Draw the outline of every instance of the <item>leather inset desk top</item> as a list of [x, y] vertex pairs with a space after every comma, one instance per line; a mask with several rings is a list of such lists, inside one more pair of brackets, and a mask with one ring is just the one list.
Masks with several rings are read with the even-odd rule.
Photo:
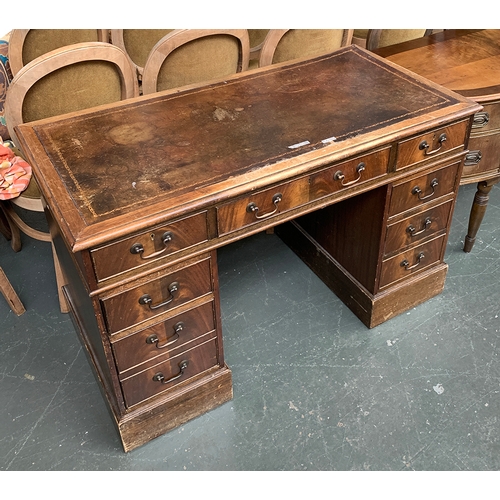
[[49, 158], [63, 182], [87, 226], [157, 202], [178, 205], [183, 195], [208, 189], [235, 176], [244, 176], [270, 164], [280, 168], [282, 162], [311, 151], [325, 148], [325, 155], [342, 147], [342, 142], [448, 106], [453, 98], [398, 70], [377, 57], [352, 46], [329, 55], [296, 64], [292, 70], [284, 71], [279, 67], [271, 71], [251, 73], [220, 83], [187, 91], [149, 96], [113, 107], [103, 113], [89, 112], [33, 127]]

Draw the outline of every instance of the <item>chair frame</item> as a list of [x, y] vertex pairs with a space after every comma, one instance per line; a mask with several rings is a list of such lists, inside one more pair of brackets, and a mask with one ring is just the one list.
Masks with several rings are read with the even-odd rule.
[[[10, 34], [8, 53], [9, 61], [12, 74], [15, 76], [25, 64], [23, 62], [23, 49], [26, 38], [31, 29], [13, 29]], [[105, 29], [96, 29], [98, 42], [108, 42], [109, 38], [109, 30]]]
[[223, 29], [219, 30], [207, 29], [177, 29], [166, 35], [155, 45], [150, 53], [144, 67], [142, 82], [142, 89], [144, 95], [157, 92], [158, 75], [162, 65], [167, 58], [174, 50], [187, 43], [192, 41], [214, 35], [230, 35], [238, 39], [240, 43], [240, 58], [239, 67], [237, 72], [248, 71], [250, 52], [250, 46], [248, 30], [244, 29]]
[[[369, 29], [367, 34], [366, 41], [366, 49], [370, 51], [375, 50], [379, 48], [380, 40], [383, 31], [386, 31], [383, 29]], [[427, 36], [432, 34], [433, 30], [427, 28], [422, 36]]]
[[[283, 37], [290, 29], [271, 29], [262, 43], [260, 49], [259, 67], [267, 66], [272, 64], [273, 58], [278, 45]], [[353, 35], [354, 29], [344, 29], [341, 45], [343, 47], [351, 44]]]
[[22, 107], [25, 96], [33, 85], [43, 77], [61, 68], [77, 63], [95, 60], [106, 61], [113, 63], [118, 67], [121, 76], [122, 100], [139, 96], [138, 85], [134, 70], [129, 61], [128, 57], [122, 49], [105, 42], [84, 42], [60, 48], [43, 55], [32, 61], [22, 68], [14, 77], [9, 86], [5, 103], [5, 114], [8, 130], [14, 143], [19, 144], [14, 128], [23, 122], [22, 113]]
[[[57, 70], [79, 62], [94, 61], [107, 61], [116, 65], [121, 79], [121, 100], [139, 96], [138, 84], [135, 74], [135, 70], [129, 61], [128, 57], [122, 49], [105, 42], [84, 42], [63, 47], [47, 53], [37, 58], [21, 68], [10, 83], [5, 102], [5, 115], [9, 132], [14, 143], [19, 144], [14, 128], [23, 122], [22, 111], [24, 99], [30, 88], [45, 76]], [[2, 232], [7, 238], [10, 229], [13, 250], [17, 252], [21, 249], [19, 230], [32, 238], [43, 241], [51, 242], [53, 254], [61, 311], [66, 313], [68, 309], [61, 287], [65, 282], [50, 234], [32, 228], [25, 223], [14, 210], [12, 203], [28, 210], [40, 212], [44, 212], [44, 202], [42, 198], [34, 200], [23, 198], [22, 194], [18, 197], [2, 202], [1, 208], [10, 228], [4, 226]]]

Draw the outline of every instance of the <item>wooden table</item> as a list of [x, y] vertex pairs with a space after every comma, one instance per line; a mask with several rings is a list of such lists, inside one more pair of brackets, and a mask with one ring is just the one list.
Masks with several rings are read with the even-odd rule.
[[466, 159], [460, 184], [478, 183], [478, 187], [471, 211], [468, 232], [465, 238], [464, 251], [471, 252], [478, 230], [484, 216], [492, 187], [500, 181], [500, 30], [445, 30], [444, 32], [380, 49], [375, 52], [391, 61], [476, 101], [484, 106], [483, 110], [476, 115], [468, 147], [470, 151]]
[[413, 75], [354, 45], [315, 59], [267, 67], [199, 87], [161, 93], [20, 126], [17, 132], [45, 197], [50, 229], [67, 282], [64, 289], [76, 326], [100, 382], [126, 452], [230, 399], [232, 395], [231, 371], [224, 361], [216, 249], [272, 226], [370, 328], [442, 292], [447, 269], [443, 257], [473, 115], [481, 108], [474, 102]]

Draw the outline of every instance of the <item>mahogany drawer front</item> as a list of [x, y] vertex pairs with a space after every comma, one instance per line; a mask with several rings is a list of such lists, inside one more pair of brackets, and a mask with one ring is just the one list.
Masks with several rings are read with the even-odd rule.
[[218, 364], [216, 339], [214, 338], [206, 342], [193, 348], [174, 355], [158, 364], [121, 381], [123, 391], [126, 405], [130, 407], [173, 387], [179, 383], [188, 380], [194, 376], [215, 366]]
[[395, 223], [388, 225], [386, 236], [384, 254], [387, 255], [398, 251], [417, 242], [430, 237], [438, 232], [445, 230], [449, 221], [453, 201], [449, 201]]
[[145, 362], [161, 356], [170, 355], [194, 345], [196, 341], [203, 338], [207, 333], [212, 332], [213, 337], [215, 333], [213, 302], [210, 302], [168, 319], [115, 342], [112, 345], [118, 371], [122, 373]]
[[440, 262], [446, 234], [412, 248], [395, 256], [383, 261], [381, 270], [379, 286], [381, 288], [385, 287], [410, 276], [414, 273], [420, 271]]
[[166, 257], [186, 248], [208, 240], [206, 213], [203, 212], [181, 220], [159, 226], [144, 232], [92, 250], [91, 255], [97, 280], [101, 281], [114, 276]]
[[212, 284], [210, 264], [209, 258], [166, 275], [102, 300], [109, 334], [113, 334], [126, 328], [164, 313], [182, 304], [212, 291]]
[[398, 170], [405, 168], [425, 160], [437, 158], [450, 150], [464, 146], [469, 121], [465, 120], [458, 123], [441, 128], [401, 142], [398, 145], [396, 168]]
[[342, 190], [354, 185], [361, 184], [365, 182], [387, 174], [388, 168], [390, 147], [386, 149], [369, 154], [331, 167], [311, 176], [311, 199], [316, 199]]
[[308, 177], [303, 177], [281, 185], [255, 193], [232, 202], [217, 207], [217, 219], [219, 236], [271, 218], [276, 215], [305, 204], [309, 201], [309, 182]]
[[447, 166], [440, 169], [423, 175], [410, 181], [399, 184], [395, 184], [392, 191], [389, 210], [389, 217], [410, 209], [421, 206], [428, 202], [433, 201], [444, 195], [454, 192], [457, 182], [457, 175], [460, 164], [460, 160], [455, 163]]
[[497, 134], [487, 135], [476, 137], [470, 137], [468, 145], [469, 152], [465, 155], [464, 164], [462, 174], [462, 178], [466, 178], [470, 176], [481, 174], [485, 172], [497, 170], [500, 168], [500, 129]]
[[500, 102], [493, 102], [495, 103], [483, 104], [483, 110], [474, 115], [473, 122], [471, 129], [471, 137], [487, 132], [490, 132], [500, 128]]

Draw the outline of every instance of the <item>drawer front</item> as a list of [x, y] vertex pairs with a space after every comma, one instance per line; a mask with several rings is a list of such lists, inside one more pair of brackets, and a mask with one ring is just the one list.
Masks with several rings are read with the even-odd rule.
[[459, 148], [464, 146], [468, 124], [467, 120], [462, 122], [441, 128], [401, 142], [398, 145], [396, 167], [396, 171], [426, 160], [438, 158], [452, 149]]
[[164, 313], [182, 304], [212, 291], [212, 282], [209, 258], [197, 263], [151, 281], [142, 284], [134, 288], [102, 300], [104, 311], [109, 333], [112, 334], [131, 326]]
[[206, 214], [203, 212], [179, 221], [169, 223], [107, 245], [94, 249], [91, 254], [97, 280], [100, 281], [164, 258], [184, 249], [208, 240]]
[[380, 289], [408, 277], [441, 261], [441, 256], [445, 239], [445, 234], [435, 239], [401, 253], [384, 261], [382, 264], [380, 279]]
[[471, 137], [487, 132], [493, 131], [500, 128], [500, 102], [495, 102], [497, 103], [483, 104], [483, 110], [474, 115], [473, 123], [471, 129]]
[[500, 167], [500, 130], [498, 134], [470, 138], [468, 146], [469, 152], [465, 155], [462, 177], [465, 181], [468, 176], [480, 175], [485, 172], [498, 170]]
[[387, 174], [390, 148], [388, 148], [331, 167], [311, 176], [311, 199], [316, 199], [342, 190], [352, 186], [362, 184], [367, 181], [374, 179]]
[[223, 235], [265, 220], [270, 219], [279, 214], [302, 205], [309, 201], [309, 184], [307, 176], [278, 186], [274, 188], [261, 191], [232, 202], [222, 205], [217, 208], [217, 218], [219, 235]]
[[173, 356], [166, 360], [135, 375], [121, 381], [123, 391], [126, 405], [130, 407], [173, 387], [179, 383], [188, 380], [194, 376], [217, 365], [218, 364], [216, 343], [216, 339], [212, 339], [202, 344]]
[[430, 237], [438, 232], [446, 229], [450, 216], [450, 212], [453, 204], [451, 200], [443, 204], [415, 215], [393, 224], [388, 225], [386, 236], [385, 249], [384, 255], [391, 254], [417, 242]]
[[172, 355], [195, 345], [197, 340], [201, 339], [210, 332], [215, 336], [213, 301], [203, 305], [145, 329], [117, 341], [112, 344], [116, 362], [119, 372], [123, 373], [143, 363], [165, 355]]
[[443, 196], [453, 192], [457, 183], [457, 177], [460, 161], [456, 163], [424, 175], [410, 181], [394, 185], [391, 196], [389, 212], [389, 217], [410, 209], [423, 205], [428, 202], [433, 201]]

